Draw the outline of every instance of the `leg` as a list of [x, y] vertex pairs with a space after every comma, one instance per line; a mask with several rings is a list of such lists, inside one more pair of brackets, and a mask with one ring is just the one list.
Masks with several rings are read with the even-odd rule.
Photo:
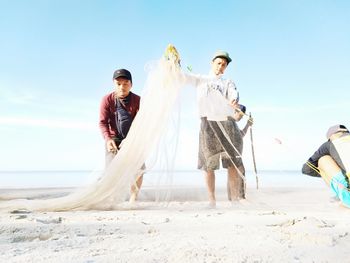
[[227, 175], [227, 197], [229, 201], [233, 200], [231, 198], [230, 181], [230, 175], [228, 170]]
[[[238, 173], [234, 167], [229, 167], [227, 170], [227, 196], [229, 201], [232, 201], [231, 190], [232, 187], [235, 188], [234, 193], [238, 192], [238, 195], [234, 195], [239, 197], [238, 198], [238, 199], [246, 199], [245, 198], [245, 191], [246, 193], [244, 178], [243, 180], [241, 176], [245, 176], [245, 169], [243, 165], [239, 167], [239, 171]], [[237, 199], [237, 198], [236, 198], [232, 200]]]
[[240, 199], [244, 199], [245, 197], [244, 181], [241, 175], [243, 176], [244, 170], [243, 172], [243, 167], [239, 167], [239, 171], [234, 167], [228, 167], [227, 172], [228, 170], [228, 187], [229, 193], [228, 191], [229, 196], [229, 200], [234, 201], [236, 201]]
[[319, 161], [318, 163], [322, 178], [326, 181], [327, 184], [329, 184], [332, 191], [341, 201], [343, 205], [349, 208], [350, 208], [350, 199], [349, 184], [346, 179], [346, 177], [343, 173], [340, 168], [333, 159], [332, 157], [328, 156], [323, 156]]
[[318, 162], [318, 167], [321, 173], [322, 178], [323, 178], [328, 185], [329, 185], [333, 177], [341, 171], [341, 170], [331, 156], [327, 155], [322, 157], [321, 157]]
[[130, 197], [129, 202], [135, 202], [137, 199], [138, 194], [140, 189], [142, 185], [143, 179], [143, 174], [141, 174], [136, 180], [134, 184], [131, 187], [131, 193]]
[[245, 169], [242, 163], [242, 166], [238, 168], [240, 172], [239, 174], [240, 182], [240, 198], [245, 199], [246, 188], [245, 175]]
[[107, 147], [105, 150], [105, 169], [107, 168], [115, 156], [117, 154], [114, 152], [108, 152]]
[[205, 171], [205, 178], [208, 192], [209, 202], [209, 203], [211, 207], [215, 207], [216, 206], [215, 189], [215, 172], [212, 170], [207, 170], [209, 171]]
[[[245, 194], [244, 188], [245, 186], [243, 174], [244, 174], [244, 169], [241, 157], [241, 153], [243, 148], [243, 143], [242, 136], [238, 128], [237, 124], [233, 121], [229, 121], [219, 122], [208, 122], [213, 131], [214, 135], [217, 139], [223, 151], [221, 154], [222, 166], [228, 170], [228, 180], [227, 184], [228, 194], [228, 199], [232, 201], [237, 200], [244, 198]], [[236, 167], [238, 167], [238, 171]]]
[[220, 157], [220, 152], [222, 152], [221, 147], [219, 143], [214, 135], [213, 131], [210, 127], [206, 118], [201, 118], [201, 127], [199, 135], [199, 140], [198, 163], [198, 168], [204, 171], [205, 178], [208, 194], [209, 202], [209, 206], [213, 208], [216, 206], [215, 187], [215, 173], [214, 171], [220, 167], [219, 163]]

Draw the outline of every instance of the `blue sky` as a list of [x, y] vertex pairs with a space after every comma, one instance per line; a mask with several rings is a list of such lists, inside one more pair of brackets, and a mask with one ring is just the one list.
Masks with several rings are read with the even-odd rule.
[[[98, 128], [98, 114], [100, 101], [103, 95], [112, 91], [112, 72], [118, 68], [128, 68], [133, 74], [133, 91], [142, 95], [142, 88], [147, 76], [145, 66], [160, 57], [168, 43], [174, 44], [182, 55], [182, 65], [191, 65], [194, 73], [208, 73], [212, 54], [218, 49], [227, 50], [233, 59], [226, 72], [226, 76], [234, 80], [240, 92], [241, 102], [252, 112], [255, 122], [253, 129], [257, 164], [259, 169], [299, 169], [302, 164], [325, 139], [326, 130], [331, 124], [342, 123], [349, 126], [350, 69], [350, 3], [346, 1], [193, 1], [33, 1], [0, 0], [0, 170], [66, 170], [95, 169], [102, 167], [104, 156], [103, 141]], [[198, 123], [194, 88], [187, 87], [181, 96], [182, 118], [179, 151], [177, 165], [179, 169], [196, 169]], [[247, 170], [252, 167], [249, 137], [246, 137], [244, 154]], [[275, 138], [281, 140], [283, 144], [277, 144]]]

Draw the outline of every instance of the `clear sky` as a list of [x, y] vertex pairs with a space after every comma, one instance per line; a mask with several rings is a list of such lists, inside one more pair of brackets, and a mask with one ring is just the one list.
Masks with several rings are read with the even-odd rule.
[[[234, 79], [240, 93], [241, 103], [245, 104], [254, 117], [253, 135], [258, 169], [277, 169], [292, 170], [299, 169], [303, 163], [325, 139], [326, 130], [331, 124], [342, 123], [350, 127], [349, 117], [350, 79], [350, 2], [346, 0], [245, 1], [184, 0], [170, 1], [143, 0], [125, 1], [98, 1], [0, 0], [0, 170], [66, 170], [95, 169], [103, 166], [104, 156], [103, 140], [98, 127], [99, 104], [102, 96], [113, 90], [111, 73], [118, 68], [128, 68], [133, 74], [133, 91], [140, 95], [147, 76], [145, 65], [160, 58], [168, 43], [175, 44], [182, 57], [182, 65], [192, 65], [193, 72], [206, 74], [209, 70], [212, 55], [218, 48], [228, 51], [233, 59], [226, 72], [226, 77]], [[197, 160], [197, 144], [198, 122], [194, 88], [188, 87], [181, 96], [182, 106], [182, 118], [180, 143], [177, 169], [195, 169]], [[244, 155], [247, 169], [252, 169], [249, 135], [245, 139]], [[283, 143], [278, 144], [275, 137]]]

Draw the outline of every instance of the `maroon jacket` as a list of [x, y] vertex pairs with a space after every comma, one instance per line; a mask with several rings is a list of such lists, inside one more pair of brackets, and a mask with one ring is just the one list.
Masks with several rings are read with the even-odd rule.
[[[100, 108], [100, 117], [99, 126], [101, 130], [103, 136], [105, 140], [111, 139], [113, 137], [117, 137], [118, 133], [116, 125], [116, 104], [114, 92], [113, 92], [103, 97]], [[130, 101], [125, 109], [131, 114], [133, 120], [134, 119], [139, 109], [140, 101], [140, 96], [130, 92]]]

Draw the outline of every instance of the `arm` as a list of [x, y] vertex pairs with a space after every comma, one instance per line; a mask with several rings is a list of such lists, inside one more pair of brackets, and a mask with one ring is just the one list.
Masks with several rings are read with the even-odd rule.
[[232, 80], [228, 80], [226, 95], [226, 97], [229, 101], [232, 107], [235, 108], [238, 106], [239, 98], [239, 93], [236, 87], [236, 86]]
[[186, 85], [197, 86], [203, 81], [207, 81], [208, 79], [208, 78], [199, 74], [195, 74], [191, 73], [182, 72], [182, 74], [184, 82]]
[[320, 177], [318, 166], [318, 160], [322, 157], [330, 154], [329, 150], [329, 146], [330, 142], [328, 141], [327, 141], [319, 147], [319, 149], [309, 158], [307, 162], [303, 164], [302, 171], [302, 173], [308, 175], [316, 177]]
[[102, 99], [102, 101], [100, 107], [100, 115], [99, 126], [103, 136], [106, 142], [106, 147], [109, 152], [116, 152], [117, 148], [116, 144], [112, 138], [112, 136], [110, 132], [110, 120], [109, 113], [110, 113], [108, 101], [108, 95]]
[[245, 126], [241, 131], [242, 136], [243, 138], [246, 134], [248, 130], [253, 124], [253, 118], [251, 117], [249, 117]]
[[102, 100], [100, 106], [99, 125], [100, 129], [104, 139], [106, 140], [111, 139], [112, 135], [111, 137], [109, 126], [110, 121], [109, 120], [109, 107], [107, 99], [107, 96], [104, 96]]

